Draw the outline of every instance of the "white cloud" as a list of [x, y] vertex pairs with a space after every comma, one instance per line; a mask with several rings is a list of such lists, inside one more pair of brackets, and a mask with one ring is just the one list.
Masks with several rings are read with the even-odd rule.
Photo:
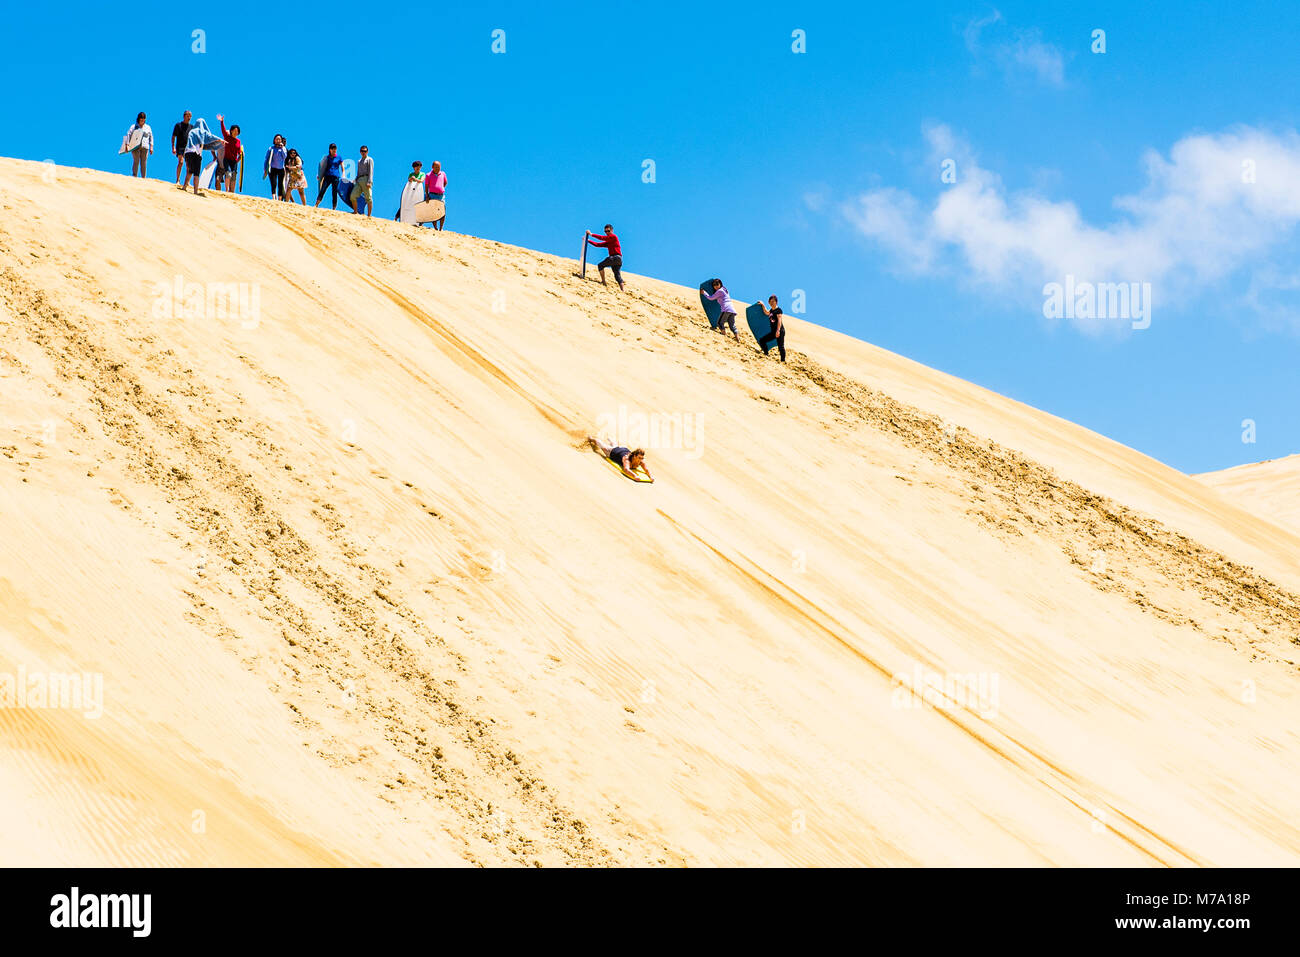
[[957, 181], [927, 203], [907, 191], [890, 188], [873, 189], [840, 206], [842, 214], [866, 237], [887, 251], [901, 270], [919, 276], [954, 270], [962, 277], [983, 284], [1026, 291], [1070, 275], [1092, 282], [1131, 281], [1156, 283], [1161, 303], [1201, 289], [1239, 270], [1250, 270], [1253, 281], [1277, 288], [1277, 279], [1265, 282], [1268, 257], [1289, 240], [1300, 221], [1300, 137], [1294, 131], [1279, 135], [1246, 127], [1223, 133], [1189, 135], [1174, 144], [1167, 157], [1150, 150], [1143, 158], [1147, 182], [1139, 194], [1115, 197], [1116, 218], [1104, 224], [1087, 223], [1074, 202], [1050, 200], [1033, 191], [1010, 192], [995, 173], [981, 167], [974, 154], [943, 125], [925, 130], [936, 172], [944, 158], [955, 159]]
[[984, 41], [985, 29], [996, 27], [992, 32], [1005, 33], [994, 25], [1003, 23], [1000, 11], [995, 10], [985, 18], [971, 20], [962, 31], [966, 46], [978, 65], [987, 60], [997, 64], [1009, 77], [1026, 71], [1044, 84], [1055, 87], [1064, 87], [1065, 56], [1060, 47], [1045, 41], [1037, 28], [1012, 30], [1009, 37], [1002, 35], [989, 42]]

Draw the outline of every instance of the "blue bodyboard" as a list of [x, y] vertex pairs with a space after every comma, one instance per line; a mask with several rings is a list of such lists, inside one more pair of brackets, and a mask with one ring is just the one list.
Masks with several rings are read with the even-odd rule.
[[[764, 312], [761, 304], [756, 302], [747, 308], [745, 314], [748, 325], [756, 340], [760, 342], [764, 336], [768, 335], [771, 330], [771, 322]], [[776, 345], [775, 338], [763, 349], [765, 354]]]
[[701, 303], [712, 328], [716, 330], [720, 324], [721, 306], [719, 302], [707, 298], [707, 294], [713, 293], [712, 284], [713, 280], [709, 279], [699, 285], [700, 291]]

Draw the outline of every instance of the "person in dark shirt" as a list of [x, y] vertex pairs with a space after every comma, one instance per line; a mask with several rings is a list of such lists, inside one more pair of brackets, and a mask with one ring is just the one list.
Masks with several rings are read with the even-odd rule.
[[781, 362], [786, 362], [785, 335], [785, 329], [783, 319], [783, 310], [779, 307], [777, 296], [771, 295], [768, 300], [771, 308], [760, 304], [768, 318], [771, 326], [769, 333], [762, 337], [759, 341], [759, 347], [765, 353], [774, 341], [778, 347]]
[[592, 238], [594, 234], [587, 230], [587, 243], [593, 246], [607, 249], [609, 255], [597, 265], [601, 279], [602, 285], [606, 285], [605, 274], [605, 268], [611, 268], [621, 291], [626, 288], [621, 277], [621, 268], [622, 264], [621, 247], [618, 237], [614, 234], [612, 224], [605, 224], [604, 229], [604, 235], [596, 238]]
[[[635, 481], [653, 483], [654, 479], [645, 461], [645, 452], [641, 449], [631, 449], [618, 445], [608, 446], [595, 436], [588, 436], [587, 441], [592, 449], [618, 466], [625, 476]], [[645, 473], [643, 478], [639, 473]]]
[[183, 119], [174, 125], [171, 140], [172, 151], [177, 159], [176, 175], [175, 182], [179, 185], [184, 163], [184, 153], [189, 132], [192, 127], [192, 111], [186, 110], [183, 115]]

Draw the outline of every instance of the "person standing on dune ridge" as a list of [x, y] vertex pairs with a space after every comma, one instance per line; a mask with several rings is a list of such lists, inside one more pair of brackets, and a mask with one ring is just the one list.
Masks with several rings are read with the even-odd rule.
[[200, 190], [203, 151], [210, 148], [216, 154], [216, 148], [223, 145], [223, 140], [211, 131], [203, 118], [198, 118], [188, 131], [184, 156], [187, 172], [184, 180], [179, 188], [184, 192], [192, 177], [195, 195], [203, 195]]
[[132, 177], [146, 178], [148, 156], [152, 154], [154, 148], [152, 128], [145, 122], [146, 116], [145, 112], [140, 112], [124, 138], [124, 143], [128, 143], [133, 134], [139, 137], [138, 144], [130, 150], [132, 157]]
[[272, 198], [281, 201], [285, 200], [285, 164], [288, 152], [285, 138], [280, 134], [276, 134], [273, 139], [273, 144], [267, 151], [264, 157], [264, 164], [263, 179], [269, 178], [270, 182]]
[[234, 193], [236, 189], [238, 168], [243, 155], [242, 144], [239, 137], [241, 130], [238, 125], [233, 125], [227, 130], [222, 113], [217, 115], [225, 145], [222, 164], [216, 171], [216, 177], [225, 179], [227, 193]]
[[446, 199], [445, 194], [448, 181], [446, 174], [442, 170], [440, 162], [435, 160], [432, 164], [429, 174], [425, 177], [425, 200], [437, 200], [444, 203], [444, 215], [438, 220], [433, 222], [432, 229], [441, 230], [445, 223], [445, 207]]
[[182, 120], [174, 125], [171, 137], [171, 143], [172, 151], [177, 159], [176, 176], [175, 181], [178, 185], [181, 181], [182, 170], [185, 164], [184, 155], [189, 132], [191, 128], [192, 111], [186, 110], [183, 114]]
[[319, 193], [314, 208], [319, 208], [327, 188], [331, 190], [332, 209], [337, 209], [339, 183], [342, 179], [342, 159], [338, 154], [337, 144], [331, 143], [328, 149], [328, 153], [323, 157], [318, 165], [318, 173]]
[[621, 245], [618, 237], [614, 232], [611, 224], [605, 224], [603, 236], [594, 239], [592, 231], [587, 231], [587, 243], [598, 248], [606, 249], [610, 254], [597, 265], [602, 285], [606, 285], [605, 274], [606, 267], [611, 269], [621, 291], [626, 289], [621, 276], [621, 269], [623, 262], [621, 254]]
[[362, 145], [359, 150], [360, 156], [357, 163], [357, 171], [354, 186], [354, 206], [357, 213], [365, 213], [367, 217], [371, 217], [373, 210], [373, 197], [372, 192], [374, 165], [373, 158], [369, 155], [367, 146]]
[[297, 190], [300, 203], [305, 206], [305, 191], [307, 184], [302, 158], [296, 149], [290, 148], [287, 153], [285, 163], [285, 174], [286, 178], [285, 193], [286, 202], [293, 203], [293, 192]]

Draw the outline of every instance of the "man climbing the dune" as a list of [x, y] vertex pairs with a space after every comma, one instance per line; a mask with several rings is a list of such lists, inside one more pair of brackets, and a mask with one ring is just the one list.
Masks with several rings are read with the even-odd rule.
[[604, 235], [593, 239], [592, 231], [587, 231], [587, 244], [600, 248], [608, 249], [609, 255], [597, 265], [602, 284], [606, 286], [605, 273], [606, 268], [611, 268], [621, 291], [626, 289], [621, 276], [622, 259], [620, 242], [611, 224], [605, 224], [604, 229]]
[[[648, 481], [653, 483], [654, 479], [645, 463], [645, 452], [641, 449], [631, 450], [622, 446], [607, 446], [594, 436], [588, 436], [587, 440], [592, 449], [616, 464], [629, 479], [641, 482]], [[644, 478], [638, 474], [638, 469], [644, 474]]]

